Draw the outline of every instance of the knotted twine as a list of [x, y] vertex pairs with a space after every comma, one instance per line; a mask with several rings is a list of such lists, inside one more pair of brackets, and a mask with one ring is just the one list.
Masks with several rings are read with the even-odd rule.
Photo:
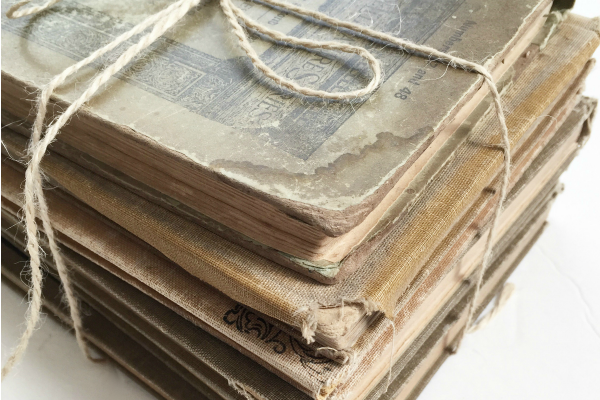
[[[56, 76], [42, 89], [37, 100], [37, 112], [28, 149], [29, 160], [25, 176], [24, 200], [25, 223], [27, 239], [27, 251], [30, 257], [31, 285], [28, 295], [30, 302], [26, 317], [26, 327], [17, 346], [2, 369], [2, 380], [23, 356], [40, 317], [42, 288], [41, 258], [36, 217], [40, 219], [47, 238], [51, 254], [57, 267], [64, 289], [78, 345], [89, 359], [91, 355], [84, 337], [81, 316], [66, 265], [60, 253], [56, 240], [43, 190], [44, 177], [41, 168], [41, 162], [49, 146], [69, 120], [106, 82], [182, 18], [191, 9], [199, 4], [202, 0], [180, 0], [148, 18]], [[220, 6], [241, 47], [258, 70], [281, 87], [305, 96], [337, 101], [356, 99], [371, 94], [379, 87], [383, 78], [380, 62], [365, 48], [335, 41], [314, 41], [286, 35], [268, 28], [251, 19], [230, 0], [220, 0]], [[283, 44], [311, 49], [335, 50], [358, 55], [366, 61], [373, 75], [371, 81], [361, 89], [344, 92], [330, 92], [302, 86], [281, 76], [264, 63], [249, 42], [246, 32], [240, 21], [249, 28]], [[485, 271], [490, 264], [492, 253], [493, 234], [506, 197], [510, 174], [510, 141], [500, 96], [491, 73], [482, 65], [403, 39], [350, 22], [331, 17], [325, 14], [276, 0], [261, 0], [260, 3], [313, 22], [317, 21], [337, 29], [343, 29], [354, 35], [385, 42], [403, 50], [443, 62], [452, 67], [481, 75], [488, 86], [493, 98], [497, 118], [501, 127], [502, 147], [504, 163], [500, 193], [487, 239], [482, 265], [479, 270], [474, 295], [470, 303], [466, 328], [462, 331], [459, 343], [473, 321], [477, 300]], [[42, 136], [48, 103], [55, 89], [65, 82], [67, 78], [126, 41], [150, 27], [153, 29], [122, 53], [115, 62], [104, 69], [95, 77], [85, 91], [56, 119], [48, 126]], [[62, 0], [50, 0], [43, 4], [20, 9], [31, 1], [25, 0], [13, 5], [6, 13], [8, 18], [19, 18], [43, 11]]]

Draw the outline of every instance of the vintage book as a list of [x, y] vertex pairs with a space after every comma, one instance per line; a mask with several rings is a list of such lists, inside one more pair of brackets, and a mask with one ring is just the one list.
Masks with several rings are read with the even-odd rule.
[[[142, 288], [137, 282], [137, 287], [171, 307], [171, 303], [164, 301], [164, 294], [178, 302], [176, 311], [181, 313], [181, 307], [186, 307], [197, 315], [208, 310], [214, 310], [212, 317], [213, 328], [208, 330], [213, 334], [217, 329], [217, 335], [231, 344], [232, 339], [236, 348], [242, 349], [246, 353], [254, 351], [254, 356], [266, 360], [268, 364], [279, 370], [279, 374], [285, 376], [293, 365], [294, 375], [286, 378], [295, 380], [295, 385], [306, 391], [309, 385], [316, 385], [315, 390], [319, 393], [320, 380], [315, 377], [335, 376], [346, 367], [337, 366], [323, 357], [312, 358], [313, 362], [309, 361], [316, 348], [303, 344], [298, 335], [294, 336], [280, 330], [276, 322], [262, 317], [254, 312], [223, 297], [217, 292], [211, 292], [209, 287], [193, 284], [189, 276], [177, 279], [176, 267], [162, 266], [155, 261], [151, 263], [152, 253], [143, 255], [129, 247], [123, 256], [128, 256], [132, 261], [125, 265], [132, 274], [137, 274], [138, 278], [151, 284], [161, 295], [156, 296], [157, 292]], [[583, 102], [566, 122], [560, 132], [556, 134], [544, 150], [531, 165], [528, 170], [534, 169], [539, 177], [544, 165], [553, 167], [544, 173], [551, 177], [556, 175], [556, 168], [565, 163], [578, 147], [577, 143], [582, 127], [594, 108], [594, 103], [588, 100]], [[65, 228], [81, 242], [108, 252], [108, 258], [120, 249], [124, 249], [129, 238], [125, 235], [120, 237], [106, 228], [94, 227], [88, 224], [88, 231], [96, 235], [87, 239], [72, 229], [78, 224], [84, 224], [89, 215], [76, 210], [64, 218], [64, 225], [55, 220], [56, 225], [63, 233]], [[409, 305], [412, 311], [399, 313], [395, 322], [398, 334], [396, 340], [398, 347], [402, 349], [403, 343], [410, 344], [410, 330], [415, 328], [414, 316], [417, 315], [417, 322], [427, 315], [427, 308], [419, 307], [419, 300], [425, 296], [421, 291]], [[371, 329], [371, 341], [358, 344], [363, 348], [360, 352], [369, 352], [373, 355], [367, 359], [386, 359], [386, 340], [389, 346], [391, 329], [388, 323], [382, 318]], [[234, 325], [236, 318], [249, 318], [259, 326], [268, 323], [270, 327], [268, 335], [262, 338], [254, 337], [249, 331], [245, 332]], [[473, 262], [467, 262], [450, 278], [449, 282], [456, 282], [460, 285], [461, 277], [473, 270]], [[6, 195], [10, 196], [11, 186], [9, 177], [10, 167], [3, 169], [3, 183]], [[523, 210], [512, 205], [507, 208], [507, 212], [533, 215], [536, 208]], [[427, 281], [418, 286], [425, 288], [433, 286], [440, 274], [432, 273]], [[519, 196], [522, 196], [523, 188], [529, 187], [521, 179], [515, 188], [519, 188]], [[448, 293], [452, 292], [452, 285], [441, 283], [437, 284]], [[436, 302], [444, 301], [444, 290], [437, 290], [435, 297], [443, 297]], [[118, 273], [119, 269], [113, 266], [111, 271], [126, 280], [122, 273]], [[62, 196], [59, 200], [62, 210], [68, 203]], [[52, 208], [54, 217], [59, 219], [61, 214], [58, 209]], [[58, 190], [54, 190], [48, 194], [51, 201]], [[476, 245], [472, 248], [478, 248], [480, 258], [482, 245]], [[4, 197], [2, 207], [10, 207]], [[368, 365], [363, 371], [377, 370]], [[551, 178], [547, 178], [538, 183], [551, 182]], [[379, 365], [379, 369], [385, 373], [385, 365]], [[90, 252], [83, 249], [82, 253], [89, 257]], [[18, 193], [18, 178], [14, 190]], [[65, 241], [72, 248], [76, 248], [71, 242]], [[189, 312], [182, 314], [190, 320]], [[106, 261], [100, 264], [107, 269]], [[199, 325], [206, 329], [206, 322]], [[152, 274], [160, 274], [155, 278], [151, 278]], [[113, 240], [108, 242], [102, 236]], [[212, 316], [204, 314], [205, 319]], [[561, 155], [559, 149], [566, 154]], [[196, 323], [198, 319], [190, 319]], [[51, 207], [56, 203], [52, 200]], [[481, 237], [478, 242], [484, 242]], [[435, 300], [433, 306], [434, 310], [436, 306]], [[477, 259], [476, 255], [470, 257]], [[13, 213], [18, 211], [13, 208]]]
[[[496, 197], [486, 188], [491, 178], [500, 170], [501, 155], [489, 148], [490, 138], [497, 130], [494, 116], [487, 113], [445, 167], [411, 208], [410, 217], [386, 237], [361, 271], [339, 285], [323, 286], [279, 268], [275, 265], [120, 187], [64, 160], [58, 165], [46, 164], [48, 174], [62, 187], [148, 243], [177, 264], [235, 300], [291, 326], [305, 328], [305, 336], [311, 337], [311, 328], [319, 342], [341, 350], [353, 345], [368, 324], [361, 321], [371, 318], [368, 307], [374, 306], [392, 318], [399, 300], [431, 257], [442, 257], [451, 250], [461, 248], [457, 241], [478, 234], [472, 227], [474, 218], [481, 212], [477, 211], [463, 217], [472, 204], [488, 214]], [[515, 160], [521, 157], [523, 161], [513, 171], [514, 182], [557, 127], [552, 120], [537, 118], [544, 114], [560, 119], [566, 117], [588, 68], [586, 61], [598, 42], [597, 21], [570, 15], [543, 50], [507, 89], [504, 98], [509, 111], [509, 124], [515, 145]], [[463, 233], [471, 227], [466, 236], [459, 231], [448, 235], [458, 219]], [[337, 318], [343, 301], [345, 312], [344, 320]], [[307, 326], [309, 319], [316, 314], [316, 327]], [[309, 312], [298, 313], [304, 306], [314, 306]]]
[[[403, 221], [389, 209], [415, 176], [484, 97], [487, 89], [478, 75], [449, 68], [434, 60], [410, 55], [389, 46], [330, 29], [314, 21], [306, 21], [255, 2], [242, 2], [245, 12], [260, 22], [296, 36], [318, 40], [333, 39], [364, 45], [384, 62], [386, 81], [372, 97], [344, 103], [301, 98], [275, 87], [249, 67], [215, 4], [205, 4], [188, 14], [180, 25], [158, 41], [134, 63], [123, 71], [63, 130], [61, 140], [184, 205], [240, 234], [227, 237], [273, 250], [265, 254], [323, 281], [336, 282], [357, 268], [382, 236], [378, 234]], [[479, 0], [414, 0], [402, 3], [361, 0], [349, 4], [338, 0], [312, 0], [303, 6], [407, 38], [468, 59], [480, 60], [499, 78], [538, 34], [552, 3], [548, 0], [504, 0], [486, 3]], [[2, 107], [19, 118], [30, 118], [31, 96], [50, 77], [103, 44], [160, 6], [147, 7], [139, 0], [138, 13], [130, 15], [110, 1], [64, 1], [42, 15], [16, 20], [3, 19]], [[369, 75], [357, 56], [287, 49], [258, 39], [253, 42], [264, 60], [279, 73], [313, 87], [342, 91], [362, 85]], [[56, 94], [57, 109], [61, 109], [79, 93], [80, 83], [95, 72], [91, 68]], [[115, 57], [111, 54], [98, 63], [99, 68]], [[209, 220], [204, 225], [223, 235]], [[377, 223], [387, 212], [386, 224]], [[127, 10], [137, 9], [135, 1]]]
[[[191, 385], [198, 388], [199, 393], [210, 398], [302, 399], [308, 397], [227, 346], [214, 339], [177, 315], [80, 256], [65, 249], [80, 296], [93, 306], [93, 311], [86, 307], [86, 330], [92, 342], [122, 363], [144, 378], [144, 368], [139, 374], [137, 360], [155, 357], [165, 361], [157, 364], [166, 370], [163, 375], [152, 374], [151, 381], [154, 387], [173, 389], [173, 381], [182, 381], [174, 393], [160, 393], [167, 398], [180, 398]], [[449, 335], [454, 331], [467, 302], [470, 284], [465, 284], [447, 303], [394, 366], [393, 377], [388, 389], [382, 392], [380, 388], [371, 391], [366, 398], [413, 398], [447, 354], [446, 349], [451, 342]], [[502, 240], [503, 244], [485, 279], [488, 296], [484, 296], [480, 309], [488, 302], [538, 235], [549, 208], [546, 200], [541, 213], [527, 215], [528, 222], [514, 232], [507, 233]], [[16, 264], [25, 258], [3, 240], [2, 272], [4, 276], [22, 286], [19, 274], [22, 264]], [[120, 329], [136, 341], [124, 352], [112, 338], [119, 335]], [[15, 233], [13, 225], [3, 231], [3, 236], [18, 247], [22, 247], [22, 237]], [[56, 283], [51, 279], [45, 290], [53, 293], [45, 299], [58, 299]], [[115, 324], [107, 333], [108, 323], [98, 324], [98, 320], [106, 319]], [[150, 356], [126, 357], [136, 352], [150, 352]], [[262, 330], [266, 326], [248, 325], [251, 329]], [[170, 370], [177, 371], [175, 380]], [[55, 306], [52, 310], [56, 313], [61, 309]], [[88, 326], [90, 319], [96, 323]]]

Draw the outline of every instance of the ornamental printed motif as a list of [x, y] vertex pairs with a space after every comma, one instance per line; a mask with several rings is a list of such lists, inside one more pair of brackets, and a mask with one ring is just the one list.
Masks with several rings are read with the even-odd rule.
[[224, 313], [223, 320], [226, 324], [233, 326], [240, 332], [255, 336], [260, 340], [267, 344], [272, 344], [272, 350], [278, 354], [283, 354], [289, 351], [298, 356], [301, 364], [310, 375], [318, 379], [324, 374], [332, 370], [335, 363], [327, 357], [315, 354], [313, 349], [299, 340], [282, 331], [249, 309], [239, 304], [233, 308]]

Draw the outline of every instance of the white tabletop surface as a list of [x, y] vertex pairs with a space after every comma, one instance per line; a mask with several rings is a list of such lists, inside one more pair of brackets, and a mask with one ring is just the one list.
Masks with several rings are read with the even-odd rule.
[[[567, 189], [558, 198], [550, 215], [547, 229], [510, 279], [516, 286], [516, 292], [504, 309], [485, 329], [467, 336], [458, 354], [449, 358], [434, 377], [421, 396], [421, 400], [446, 399], [600, 399], [600, 232], [600, 121], [596, 121], [591, 138], [562, 179]], [[33, 337], [23, 361], [2, 384], [2, 397], [7, 400], [44, 399], [88, 399], [150, 399], [155, 398], [110, 363], [98, 364], [88, 362], [80, 353], [73, 336], [53, 320], [48, 317]], [[26, 304], [21, 297], [2, 283], [1, 303], [2, 363], [6, 360], [22, 329]], [[579, 0], [574, 11], [587, 16], [600, 16], [600, 0]], [[588, 79], [586, 94], [600, 99], [600, 70], [597, 66]]]

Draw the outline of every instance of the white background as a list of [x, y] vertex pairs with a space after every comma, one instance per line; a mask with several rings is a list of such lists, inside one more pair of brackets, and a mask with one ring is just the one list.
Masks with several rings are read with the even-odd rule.
[[[600, 121], [596, 121], [591, 139], [563, 177], [566, 189], [558, 198], [550, 215], [548, 228], [510, 279], [518, 289], [503, 311], [485, 329], [467, 336], [458, 354], [449, 358], [434, 377], [421, 396], [420, 400], [445, 399], [600, 399]], [[73, 336], [49, 317], [34, 335], [24, 359], [2, 385], [3, 399], [153, 399], [151, 395], [110, 363], [98, 364], [88, 362], [80, 353]], [[2, 364], [21, 333], [26, 304], [20, 296], [2, 284]], [[586, 16], [600, 16], [600, 0], [579, 0], [574, 11]], [[586, 94], [600, 99], [600, 70], [597, 66], [588, 79]]]

